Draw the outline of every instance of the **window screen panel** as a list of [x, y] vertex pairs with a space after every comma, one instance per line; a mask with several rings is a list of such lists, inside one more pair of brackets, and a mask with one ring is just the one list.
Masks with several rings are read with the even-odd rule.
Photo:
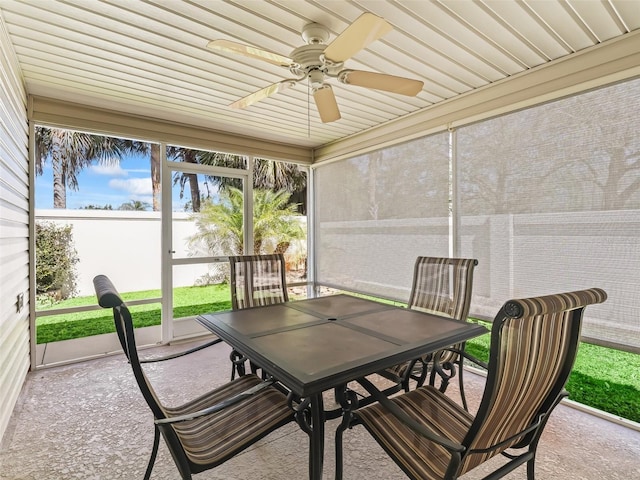
[[407, 301], [409, 295], [415, 259], [418, 255], [449, 256], [449, 133], [442, 133], [397, 145], [353, 158], [318, 167], [315, 172], [315, 190], [317, 277], [319, 283], [343, 289]]
[[471, 312], [492, 317], [507, 299], [599, 286], [608, 292], [607, 303], [587, 308], [583, 336], [600, 342], [622, 345], [632, 350], [640, 348], [640, 137], [640, 80], [633, 80], [521, 111], [458, 129], [456, 133], [460, 235], [461, 255], [478, 258]]

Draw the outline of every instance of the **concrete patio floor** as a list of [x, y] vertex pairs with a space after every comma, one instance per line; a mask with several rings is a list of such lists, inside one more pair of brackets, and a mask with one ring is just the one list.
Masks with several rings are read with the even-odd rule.
[[[153, 436], [152, 417], [142, 398], [123, 354], [69, 365], [40, 370], [29, 374], [0, 447], [0, 479], [27, 480], [106, 479], [142, 479], [150, 451]], [[588, 480], [640, 478], [640, 432], [561, 404], [553, 414], [541, 439], [537, 459], [537, 480]], [[196, 475], [195, 479], [231, 479], [274, 480], [307, 478], [308, 439], [294, 423], [279, 430], [216, 469]], [[227, 381], [230, 371], [227, 346], [220, 344], [187, 357], [147, 366], [150, 379], [163, 401], [168, 404], [177, 404]], [[361, 426], [345, 432], [345, 480], [399, 480], [407, 478]], [[178, 479], [179, 475], [165, 446], [161, 444], [152, 479]], [[327, 422], [324, 478], [334, 478], [333, 434], [338, 420]], [[483, 388], [483, 377], [467, 372], [465, 385], [471, 408], [476, 408]], [[479, 479], [502, 462], [499, 457], [460, 478], [467, 480]], [[144, 355], [153, 355], [181, 349], [184, 345], [145, 350]], [[526, 479], [526, 467], [520, 467], [504, 478], [509, 480]], [[456, 387], [449, 390], [453, 398], [459, 399]]]

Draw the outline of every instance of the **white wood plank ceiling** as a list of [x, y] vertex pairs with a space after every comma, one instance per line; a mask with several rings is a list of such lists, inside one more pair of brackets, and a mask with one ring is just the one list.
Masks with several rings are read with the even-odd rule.
[[[348, 136], [508, 77], [567, 56], [640, 28], [640, 0], [185, 0], [0, 0], [0, 13], [20, 63], [28, 93], [221, 130], [312, 148]], [[286, 68], [240, 56], [215, 52], [205, 47], [211, 39], [225, 39], [252, 45], [288, 56], [294, 48], [306, 44], [300, 35], [303, 26], [314, 21], [327, 27], [331, 34], [329, 42], [367, 10], [386, 19], [395, 29], [346, 61], [346, 67], [424, 80], [424, 88], [415, 98], [331, 82], [343, 118], [323, 125], [304, 82], [241, 111], [229, 108], [229, 103], [292, 75]]]

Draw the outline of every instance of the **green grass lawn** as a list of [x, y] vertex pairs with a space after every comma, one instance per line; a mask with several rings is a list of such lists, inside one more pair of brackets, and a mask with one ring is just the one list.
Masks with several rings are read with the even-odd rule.
[[[570, 394], [570, 399], [636, 422], [640, 422], [640, 355], [614, 350], [581, 342], [575, 365], [566, 387]], [[37, 318], [37, 343], [45, 343], [111, 332], [115, 332], [112, 314], [109, 309]], [[229, 288], [227, 284], [200, 287], [185, 287], [176, 289], [174, 295], [174, 317], [178, 318], [190, 316], [209, 311], [227, 310], [231, 308]], [[158, 325], [160, 321], [160, 304], [131, 306], [135, 327]], [[467, 350], [473, 355], [486, 361], [488, 358], [490, 334], [487, 334], [467, 342]], [[95, 296], [88, 296], [71, 299], [57, 304], [55, 308], [96, 305]], [[142, 291], [121, 294], [125, 301], [160, 297], [160, 291]]]
[[[37, 343], [46, 343], [106, 333], [116, 332], [111, 309], [42, 317], [38, 318], [36, 331]], [[228, 284], [221, 284], [199, 287], [183, 287], [175, 290], [173, 312], [174, 318], [181, 318], [207, 312], [231, 309], [231, 304]], [[130, 306], [135, 328], [160, 324], [161, 308], [159, 303]], [[93, 305], [97, 304], [95, 295], [70, 299], [56, 304], [55, 308], [64, 308]], [[123, 293], [122, 297], [125, 302], [149, 298], [156, 298], [160, 297], [160, 292], [156, 290]]]
[[[640, 422], [640, 355], [607, 348], [585, 343], [580, 343], [575, 364], [566, 386], [570, 399], [636, 422]], [[490, 341], [490, 333], [467, 342], [467, 351], [472, 355], [484, 361], [488, 361]], [[489, 328], [489, 324], [480, 321]]]

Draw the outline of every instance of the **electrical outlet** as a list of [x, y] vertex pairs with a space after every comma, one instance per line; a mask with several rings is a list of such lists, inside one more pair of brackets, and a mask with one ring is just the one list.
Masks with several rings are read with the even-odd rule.
[[17, 296], [17, 305], [16, 303], [18, 313], [21, 311], [24, 306], [24, 293], [19, 293]]

